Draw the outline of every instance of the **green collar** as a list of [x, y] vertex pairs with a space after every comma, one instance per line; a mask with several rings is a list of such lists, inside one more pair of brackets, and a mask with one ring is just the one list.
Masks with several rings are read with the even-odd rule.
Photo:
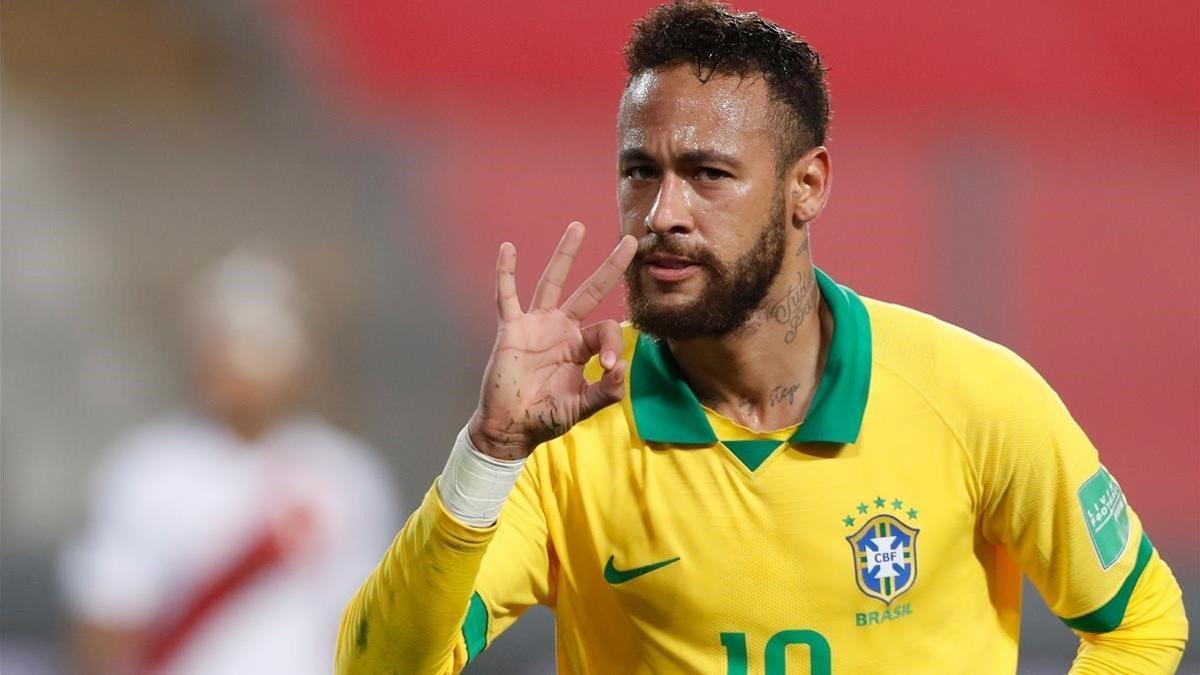
[[[811, 442], [854, 443], [858, 437], [867, 399], [871, 373], [871, 333], [869, 317], [861, 299], [850, 289], [839, 285], [818, 269], [814, 268], [818, 287], [834, 319], [835, 326], [823, 373], [808, 414], [788, 442]], [[644, 441], [674, 444], [712, 445], [718, 441], [697, 398], [684, 379], [667, 346], [645, 334], [639, 334], [630, 370], [630, 390], [633, 414], [638, 433]]]

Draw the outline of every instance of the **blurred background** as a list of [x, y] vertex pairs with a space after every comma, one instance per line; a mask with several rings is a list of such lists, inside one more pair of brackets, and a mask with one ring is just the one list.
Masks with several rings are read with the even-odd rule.
[[[472, 411], [492, 335], [492, 269], [500, 241], [516, 242], [526, 295], [567, 221], [580, 218], [591, 230], [576, 277], [599, 261], [616, 237], [613, 119], [623, 80], [621, 48], [645, 2], [397, 3], [384, 0], [157, 0], [5, 0], [0, 9], [0, 142], [2, 146], [2, 409], [0, 485], [0, 670], [9, 675], [69, 672], [67, 612], [58, 561], [88, 524], [95, 469], [127, 431], [195, 404], [183, 318], [188, 288], [211, 266], [248, 244], [269, 247], [303, 286], [313, 357], [299, 405], [372, 446], [405, 516], [442, 468], [452, 438]], [[834, 113], [830, 143], [837, 188], [814, 232], [814, 259], [834, 277], [864, 294], [928, 311], [1016, 349], [1044, 374], [1086, 429], [1183, 586], [1193, 620], [1200, 609], [1200, 82], [1200, 16], [1194, 3], [1067, 0], [990, 3], [802, 3], [764, 0], [736, 7], [759, 11], [808, 39], [828, 63]], [[477, 672], [540, 673], [553, 671], [552, 616], [537, 609], [481, 656]], [[1021, 672], [1066, 672], [1076, 641], [1027, 588]], [[612, 299], [603, 312], [619, 317], [622, 304]]]

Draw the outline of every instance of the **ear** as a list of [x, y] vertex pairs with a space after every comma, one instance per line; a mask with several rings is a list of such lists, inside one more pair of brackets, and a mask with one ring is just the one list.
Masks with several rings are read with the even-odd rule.
[[830, 156], [825, 146], [816, 146], [805, 153], [794, 163], [785, 180], [788, 192], [789, 209], [792, 224], [797, 227], [813, 220], [822, 212], [828, 199], [832, 177]]

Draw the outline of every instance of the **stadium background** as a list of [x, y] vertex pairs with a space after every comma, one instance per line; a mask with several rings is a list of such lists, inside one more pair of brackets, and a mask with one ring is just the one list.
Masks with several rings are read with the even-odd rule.
[[[178, 336], [178, 296], [193, 274], [243, 241], [267, 242], [284, 251], [308, 283], [324, 359], [308, 404], [368, 440], [387, 457], [412, 506], [444, 462], [448, 444], [472, 408], [492, 331], [491, 271], [498, 243], [516, 241], [526, 293], [566, 221], [578, 218], [592, 227], [582, 270], [597, 262], [615, 236], [612, 121], [622, 78], [620, 46], [648, 3], [435, 3], [191, 0], [5, 0], [2, 10], [3, 417], [0, 504], [0, 670], [9, 674], [59, 672], [64, 619], [55, 588], [54, 558], [64, 537], [82, 525], [86, 480], [100, 453], [123, 429], [188, 402]], [[837, 186], [813, 237], [817, 263], [864, 294], [927, 310], [1016, 349], [1046, 376], [1090, 434], [1185, 588], [1193, 618], [1200, 603], [1200, 18], [1194, 3], [1069, 0], [992, 3], [802, 3], [762, 0], [747, 4], [811, 40], [829, 64], [834, 113], [830, 144]], [[491, 648], [478, 672], [543, 672], [552, 661], [551, 616], [539, 610]], [[1022, 672], [1063, 672], [1075, 640], [1028, 594]]]

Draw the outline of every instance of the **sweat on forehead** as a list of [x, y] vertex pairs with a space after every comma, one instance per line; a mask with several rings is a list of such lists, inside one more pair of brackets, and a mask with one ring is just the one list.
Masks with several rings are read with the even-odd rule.
[[761, 77], [718, 74], [703, 81], [696, 77], [694, 69], [684, 65], [647, 71], [631, 78], [621, 98], [618, 113], [618, 136], [624, 143], [629, 135], [640, 135], [651, 129], [663, 130], [667, 127], [679, 130], [691, 128], [698, 132], [704, 131], [716, 135], [745, 135], [768, 130], [771, 126], [774, 103], [771, 99], [769, 90]]
[[644, 73], [682, 65], [701, 81], [722, 75], [745, 76], [767, 83], [772, 105], [768, 108], [777, 137], [777, 159], [781, 171], [800, 158], [808, 149], [825, 143], [830, 114], [824, 67], [821, 58], [808, 43], [787, 29], [753, 12], [739, 13], [714, 0], [674, 0], [651, 10], [637, 22], [625, 47], [626, 69], [630, 76], [629, 86]]

